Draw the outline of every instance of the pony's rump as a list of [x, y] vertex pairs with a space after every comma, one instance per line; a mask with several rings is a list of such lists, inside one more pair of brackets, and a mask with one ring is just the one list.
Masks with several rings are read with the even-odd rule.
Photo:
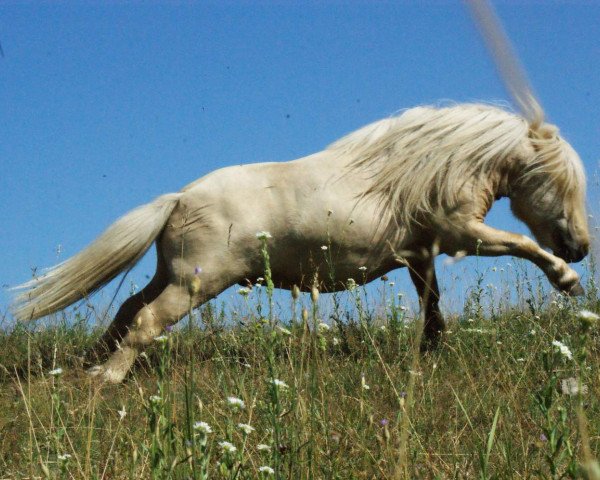
[[13, 312], [16, 318], [23, 321], [36, 319], [60, 310], [93, 293], [114, 278], [121, 272], [135, 264], [149, 248], [161, 232], [179, 199], [180, 193], [164, 195], [149, 203], [136, 208], [120, 218], [86, 248], [64, 262], [51, 268], [41, 276], [33, 279], [14, 288], [26, 290], [16, 297]]

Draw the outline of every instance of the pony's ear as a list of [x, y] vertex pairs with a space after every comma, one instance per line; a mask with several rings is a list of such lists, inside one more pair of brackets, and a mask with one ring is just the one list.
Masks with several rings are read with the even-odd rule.
[[544, 123], [536, 127], [530, 127], [528, 134], [529, 138], [536, 140], [550, 140], [558, 138], [559, 129], [555, 125]]

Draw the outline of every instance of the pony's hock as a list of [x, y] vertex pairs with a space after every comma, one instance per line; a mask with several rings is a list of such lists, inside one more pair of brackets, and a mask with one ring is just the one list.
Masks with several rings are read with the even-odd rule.
[[[439, 293], [433, 261], [437, 253], [491, 256], [510, 255], [530, 260], [540, 268], [557, 289], [575, 295], [584, 293], [577, 274], [566, 262], [583, 258], [588, 252], [589, 238], [585, 206], [585, 175], [578, 155], [551, 124], [533, 124], [520, 116], [490, 105], [461, 104], [443, 108], [419, 107], [362, 128], [314, 155], [284, 163], [262, 163], [221, 169], [203, 177], [177, 193], [165, 195], [124, 215], [83, 251], [20, 287], [25, 290], [17, 297], [13, 311], [20, 320], [32, 320], [57, 311], [90, 294], [136, 263], [154, 242], [157, 249], [157, 271], [147, 287], [124, 302], [99, 344], [98, 352], [105, 347], [109, 358], [91, 372], [110, 382], [121, 382], [140, 351], [168, 326], [231, 285], [263, 275], [263, 260], [256, 232], [266, 231], [273, 279], [277, 287], [310, 289], [314, 278], [328, 278], [328, 266], [314, 264], [314, 258], [322, 258], [321, 246], [328, 245], [338, 282], [322, 286], [327, 290], [343, 289], [347, 278], [370, 281], [400, 266], [407, 266], [420, 298], [424, 323], [424, 345], [434, 345], [445, 325], [438, 304]], [[490, 227], [482, 222], [495, 199], [509, 197], [514, 214], [528, 226], [537, 240]], [[189, 288], [195, 281], [199, 288]]]

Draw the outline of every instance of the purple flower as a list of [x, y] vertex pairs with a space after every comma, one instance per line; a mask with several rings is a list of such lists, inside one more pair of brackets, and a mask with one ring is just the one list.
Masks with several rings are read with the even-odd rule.
[[165, 328], [166, 332], [170, 333], [173, 330], [173, 326], [171, 325], [167, 325]]
[[548, 439], [547, 438], [543, 432], [540, 436], [540, 440], [543, 442], [547, 442]]
[[384, 418], [380, 420], [380, 425], [384, 427], [388, 425], [389, 424], [389, 420], [386, 418]]
[[401, 394], [399, 394], [401, 398], [405, 398], [407, 395], [407, 393], [403, 391], [401, 392], [399, 393]]
[[202, 268], [200, 266], [196, 266], [194, 270], [195, 275], [199, 275], [202, 271]]

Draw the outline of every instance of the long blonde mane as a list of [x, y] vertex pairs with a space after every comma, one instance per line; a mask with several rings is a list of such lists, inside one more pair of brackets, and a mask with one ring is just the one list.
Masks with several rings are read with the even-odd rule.
[[432, 214], [441, 206], [453, 206], [459, 192], [466, 182], [471, 182], [475, 188], [508, 159], [514, 158], [517, 149], [528, 136], [535, 152], [522, 175], [523, 179], [544, 173], [549, 181], [556, 183], [562, 193], [569, 191], [581, 191], [585, 184], [585, 179], [580, 161], [574, 151], [558, 137], [556, 127], [544, 123], [532, 132], [526, 119], [496, 106], [480, 104], [460, 104], [441, 108], [426, 106], [410, 109], [398, 116], [378, 121], [344, 137], [328, 147], [329, 153], [349, 159], [348, 164], [351, 171], [369, 172], [372, 182], [363, 195], [377, 198], [382, 209], [391, 215], [395, 224], [406, 229], [424, 214]]

